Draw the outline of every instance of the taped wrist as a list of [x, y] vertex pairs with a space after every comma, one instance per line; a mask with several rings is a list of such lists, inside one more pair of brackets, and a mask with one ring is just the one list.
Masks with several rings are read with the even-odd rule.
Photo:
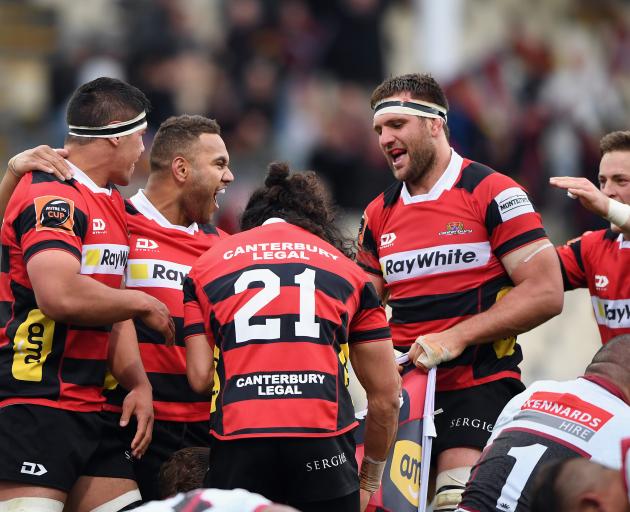
[[440, 344], [435, 347], [426, 342], [423, 336], [419, 336], [414, 342], [421, 346], [424, 351], [424, 353], [419, 356], [418, 360], [425, 368], [430, 369], [438, 365], [443, 362], [451, 360], [449, 350]]
[[18, 155], [15, 155], [8, 161], [7, 168], [10, 173], [14, 175], [17, 179], [21, 179], [22, 176], [18, 174], [15, 168], [15, 161]]
[[623, 226], [630, 218], [630, 206], [622, 203], [611, 198], [609, 198], [609, 202], [608, 213], [606, 219], [613, 224], [619, 227]]
[[386, 465], [386, 461], [377, 461], [366, 455], [363, 459], [360, 470], [360, 488], [371, 493], [376, 492], [380, 486], [383, 473]]

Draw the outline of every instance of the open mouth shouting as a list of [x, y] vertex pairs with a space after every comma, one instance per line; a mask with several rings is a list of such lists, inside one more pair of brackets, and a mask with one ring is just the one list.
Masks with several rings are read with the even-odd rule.
[[218, 210], [219, 208], [218, 200], [217, 198], [218, 194], [225, 194], [226, 189], [224, 188], [220, 188], [216, 190], [214, 196], [213, 195], [215, 206]]

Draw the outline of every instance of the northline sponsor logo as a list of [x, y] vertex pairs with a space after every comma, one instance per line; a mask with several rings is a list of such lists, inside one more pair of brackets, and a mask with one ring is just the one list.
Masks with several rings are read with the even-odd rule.
[[483, 266], [487, 264], [491, 255], [491, 250], [488, 241], [479, 243], [444, 245], [423, 249], [392, 254], [380, 259], [380, 261], [384, 276], [387, 282], [391, 282], [426, 275], [454, 271]]

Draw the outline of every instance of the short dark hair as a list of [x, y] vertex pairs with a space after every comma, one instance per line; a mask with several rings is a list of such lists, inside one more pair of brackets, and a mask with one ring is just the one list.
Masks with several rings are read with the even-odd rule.
[[545, 512], [551, 510], [561, 512], [562, 501], [559, 496], [558, 481], [558, 477], [565, 467], [574, 458], [567, 458], [554, 461], [543, 466], [538, 472], [534, 479], [532, 490], [532, 501], [530, 505], [530, 512]]
[[268, 173], [264, 185], [253, 192], [241, 217], [241, 229], [246, 230], [261, 225], [268, 219], [272, 217], [279, 217], [318, 236], [335, 247], [348, 257], [352, 258], [354, 253], [354, 241], [344, 236], [334, 223], [337, 210], [332, 201], [330, 193], [314, 171], [290, 174], [289, 165], [283, 162], [272, 162], [268, 167]]
[[159, 474], [159, 492], [162, 499], [167, 498], [181, 492], [187, 492], [202, 487], [205, 476], [208, 469], [210, 448], [206, 447], [188, 447], [174, 452], [168, 460], [162, 464]]
[[[372, 109], [381, 100], [406, 92], [410, 93], [412, 98], [429, 102], [436, 104], [444, 108], [448, 111], [449, 105], [445, 94], [443, 90], [436, 80], [429, 74], [412, 73], [388, 78], [375, 88], [371, 96], [370, 105]], [[445, 133], [448, 139], [449, 133], [448, 127], [445, 121], [444, 126]]]
[[161, 171], [168, 168], [175, 157], [180, 156], [191, 160], [190, 151], [201, 135], [205, 133], [221, 135], [221, 130], [217, 121], [200, 115], [182, 115], [170, 117], [161, 124], [154, 138], [150, 154], [150, 165], [151, 171]]
[[615, 151], [630, 151], [630, 131], [615, 131], [605, 135], [600, 141], [599, 147], [600, 147], [601, 156], [607, 153]]
[[[101, 77], [84, 84], [77, 89], [70, 98], [67, 108], [66, 119], [68, 125], [95, 127], [104, 126], [116, 120], [123, 121], [131, 119], [144, 111], [149, 111], [150, 103], [144, 93], [134, 86], [118, 79], [107, 77]], [[83, 144], [88, 143], [94, 140], [93, 138], [68, 135], [65, 141]]]

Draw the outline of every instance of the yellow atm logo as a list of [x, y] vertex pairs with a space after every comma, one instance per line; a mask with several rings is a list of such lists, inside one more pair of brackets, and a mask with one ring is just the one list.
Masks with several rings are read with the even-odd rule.
[[220, 379], [218, 374], [217, 369], [219, 363], [220, 355], [220, 349], [215, 345], [213, 355], [213, 363], [215, 371], [214, 372], [213, 385], [211, 393], [211, 413], [214, 413], [216, 410], [216, 402], [220, 389]]
[[12, 368], [12, 374], [15, 379], [24, 381], [41, 382], [43, 374], [43, 366], [48, 356], [52, 351], [52, 347], [55, 324], [54, 320], [46, 317], [38, 308], [30, 311], [25, 321], [19, 326], [15, 335], [13, 347], [14, 353]]
[[409, 503], [417, 507], [419, 502], [421, 455], [422, 449], [420, 445], [410, 440], [401, 440], [396, 442], [394, 449], [390, 471], [390, 478], [396, 487]]

